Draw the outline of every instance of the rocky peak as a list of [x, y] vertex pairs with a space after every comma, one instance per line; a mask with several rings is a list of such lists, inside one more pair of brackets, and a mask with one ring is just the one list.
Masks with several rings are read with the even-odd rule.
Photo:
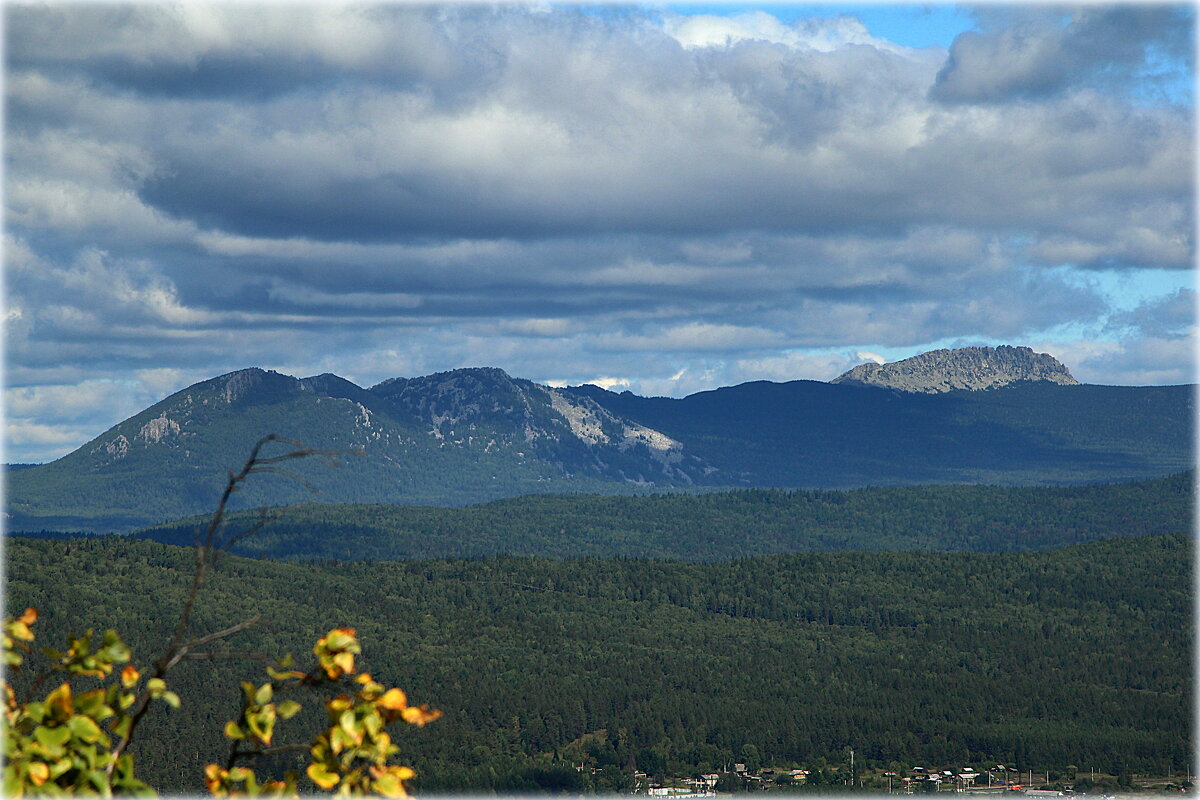
[[533, 386], [532, 382], [512, 378], [500, 368], [483, 367], [458, 369], [414, 378], [395, 378], [387, 380], [371, 388], [372, 393], [389, 401], [399, 411], [429, 425], [438, 436], [459, 426], [485, 422], [507, 428], [523, 429], [530, 410], [529, 389]]
[[217, 401], [229, 405], [233, 405], [243, 401], [252, 401], [283, 393], [294, 391], [298, 388], [298, 381], [293, 377], [281, 374], [273, 370], [266, 370], [256, 367], [251, 367], [232, 372], [204, 381], [177, 394], [182, 395], [191, 392], [201, 393], [212, 392]]
[[1002, 345], [997, 347], [974, 347], [935, 350], [895, 362], [882, 364], [868, 363], [857, 366], [836, 378], [830, 383], [845, 383], [885, 387], [913, 393], [938, 393], [956, 390], [984, 390], [1024, 381], [1045, 381], [1063, 385], [1078, 385], [1066, 366], [1048, 354], [1034, 352], [1031, 348]]

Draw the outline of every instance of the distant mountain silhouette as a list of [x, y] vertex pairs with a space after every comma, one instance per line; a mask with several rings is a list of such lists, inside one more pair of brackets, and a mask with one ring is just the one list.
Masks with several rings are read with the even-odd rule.
[[[924, 483], [1066, 484], [1156, 477], [1192, 467], [1192, 387], [1118, 387], [1078, 385], [1024, 348], [994, 348], [1006, 358], [1005, 374], [1017, 374], [1016, 361], [1041, 362], [1040, 372], [1060, 378], [1020, 379], [987, 391], [901, 391], [856, 382], [754, 382], [674, 399], [618, 394], [593, 386], [551, 388], [489, 368], [462, 369], [416, 378], [394, 378], [367, 389], [330, 374], [301, 379], [253, 368], [218, 376], [175, 393], [54, 462], [8, 473], [7, 509], [9, 530], [122, 530], [209, 510], [229, 468], [239, 467], [253, 441], [270, 432], [319, 448], [362, 452], [331, 468], [314, 460], [296, 462], [296, 474], [320, 489], [319, 502], [459, 505], [531, 493], [584, 492], [625, 495], [657, 488], [694, 490], [699, 487], [796, 487], [823, 488]], [[285, 503], [311, 499], [303, 485], [279, 476], [266, 476], [239, 494], [243, 505]], [[925, 364], [975, 363], [975, 355], [926, 359]]]

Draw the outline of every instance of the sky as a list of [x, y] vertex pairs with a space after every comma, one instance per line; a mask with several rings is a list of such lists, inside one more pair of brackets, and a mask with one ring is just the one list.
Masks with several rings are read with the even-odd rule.
[[939, 347], [1016, 344], [1057, 356], [1081, 382], [1134, 385], [1194, 383], [1194, 9], [1189, 5], [980, 6], [835, 4], [452, 5], [4, 4], [4, 460], [40, 463], [66, 454], [142, 408], [197, 381], [253, 365], [300, 377], [330, 371], [362, 385], [470, 366], [499, 366], [515, 376], [555, 385], [589, 383], [645, 395], [678, 396], [752, 380], [828, 380], [862, 361], [896, 360]]

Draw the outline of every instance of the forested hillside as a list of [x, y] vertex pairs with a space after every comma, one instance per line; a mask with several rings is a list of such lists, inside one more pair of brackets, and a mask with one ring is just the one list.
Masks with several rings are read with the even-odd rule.
[[[753, 756], [763, 762], [812, 764], [853, 747], [866, 763], [1012, 763], [1042, 768], [1162, 770], [1189, 757], [1192, 692], [1192, 542], [1187, 534], [1110, 540], [1045, 552], [1018, 554], [858, 552], [781, 555], [715, 563], [503, 557], [387, 563], [301, 564], [224, 558], [196, 613], [197, 631], [218, 629], [260, 612], [267, 622], [230, 644], [253, 652], [302, 654], [334, 623], [358, 628], [367, 670], [446, 713], [427, 729], [404, 731], [399, 739], [424, 791], [605, 785], [630, 764], [684, 774]], [[144, 664], [171, 626], [193, 561], [190, 549], [108, 537], [66, 540], [9, 541], [8, 605], [40, 608], [39, 644], [54, 645], [68, 631], [119, 626]], [[184, 708], [153, 717], [136, 755], [142, 776], [164, 790], [197, 791], [201, 765], [225, 750], [220, 726], [237, 711], [237, 678], [259, 674], [253, 662], [188, 662], [171, 676]], [[300, 717], [281, 727], [281, 741], [305, 740], [314, 726]], [[580, 762], [602, 769], [595, 775], [569, 769]]]
[[[993, 552], [1037, 550], [1114, 537], [1187, 532], [1192, 529], [1194, 472], [1151, 481], [1061, 488], [1027, 488], [983, 486], [882, 487], [848, 491], [748, 490], [701, 495], [655, 495], [646, 497], [530, 496], [463, 508], [368, 505], [312, 505], [289, 510], [284, 517], [238, 547], [241, 554], [301, 560], [322, 559], [346, 560], [488, 555], [502, 553], [553, 557], [624, 556], [708, 560], [801, 551], [874, 550], [953, 550]], [[143, 531], [138, 536], [175, 544], [191, 544], [198, 518]]]
[[779, 383], [759, 381], [694, 394], [681, 399], [644, 397], [586, 386], [568, 390], [591, 398], [615, 415], [646, 425], [684, 443], [690, 453], [717, 468], [722, 483], [772, 487], [846, 487], [887, 484], [940, 483], [1062, 484], [1146, 478], [1189, 468], [1193, 463], [1194, 386], [1065, 386], [1044, 382], [1016, 383], [987, 391], [957, 391], [934, 395], [905, 393], [881, 387], [802, 381]]

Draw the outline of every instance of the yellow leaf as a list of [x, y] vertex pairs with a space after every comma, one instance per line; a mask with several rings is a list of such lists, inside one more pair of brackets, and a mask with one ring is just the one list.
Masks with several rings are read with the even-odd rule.
[[246, 713], [246, 721], [252, 735], [266, 745], [271, 744], [276, 717], [275, 708], [272, 704], [264, 707], [257, 714]]
[[393, 688], [384, 693], [376, 702], [379, 706], [392, 711], [399, 711], [407, 708], [407, 702], [405, 693], [400, 688]]
[[331, 729], [329, 740], [330, 749], [335, 755], [339, 755], [348, 748], [353, 747], [356, 743], [353, 737], [340, 727], [336, 727]]
[[390, 775], [384, 775], [374, 780], [371, 787], [373, 793], [383, 797], [394, 798], [400, 798], [407, 797], [408, 795], [401, 781]]
[[304, 673], [298, 671], [290, 670], [281, 671], [268, 667], [266, 670], [269, 675], [276, 681], [280, 681], [288, 679], [301, 679], [305, 677]]
[[333, 663], [340, 669], [342, 673], [353, 673], [354, 669], [354, 654], [349, 652], [344, 651], [336, 654], [333, 658]]
[[28, 625], [20, 621], [14, 621], [8, 625], [8, 631], [9, 635], [16, 639], [24, 641], [32, 641], [35, 637]]
[[26, 625], [32, 625], [38, 619], [38, 611], [32, 607], [28, 607], [16, 621], [18, 621]]
[[415, 772], [410, 767], [396, 766], [389, 767], [370, 767], [370, 773], [374, 779], [372, 788], [377, 793], [386, 797], [404, 797], [409, 796], [402, 782], [415, 776]]
[[320, 788], [325, 789], [329, 789], [333, 787], [340, 781], [340, 777], [335, 773], [328, 770], [324, 765], [318, 764], [310, 764], [306, 771], [311, 780]]
[[49, 765], [39, 762], [30, 763], [29, 770], [30, 781], [36, 786], [41, 786], [49, 779], [50, 773]]

